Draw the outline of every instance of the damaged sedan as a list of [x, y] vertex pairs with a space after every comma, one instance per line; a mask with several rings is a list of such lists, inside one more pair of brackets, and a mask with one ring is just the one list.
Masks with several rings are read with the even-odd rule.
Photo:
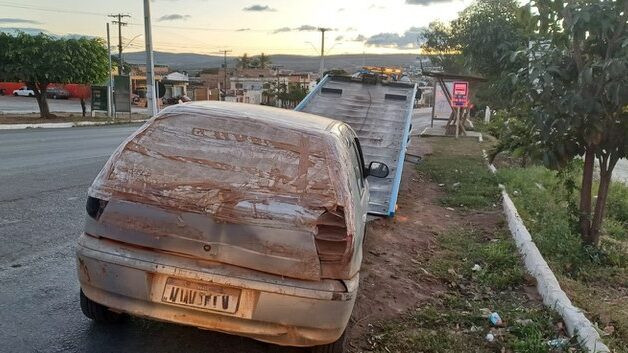
[[389, 167], [376, 161], [365, 165], [356, 133], [345, 123], [305, 113], [245, 104], [218, 102], [199, 102], [171, 106], [151, 119], [117, 148], [89, 188], [85, 229], [78, 241], [77, 260], [81, 305], [84, 315], [97, 322], [117, 323], [125, 314], [187, 325], [244, 336], [279, 345], [310, 347], [316, 352], [342, 352], [343, 341], [358, 289], [368, 198], [367, 176], [386, 177]]

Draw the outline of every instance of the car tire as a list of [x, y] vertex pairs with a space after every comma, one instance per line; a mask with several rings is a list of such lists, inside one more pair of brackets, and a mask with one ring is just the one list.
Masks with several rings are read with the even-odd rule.
[[113, 324], [118, 323], [124, 320], [125, 316], [124, 314], [116, 313], [110, 310], [105, 306], [95, 302], [90, 299], [80, 289], [80, 303], [81, 309], [84, 315], [88, 318], [98, 323], [109, 324]]
[[13, 93], [13, 95], [17, 97], [18, 95], [18, 93]]
[[29, 97], [32, 97], [35, 96], [31, 93], [28, 94]]
[[333, 342], [325, 345], [315, 346], [311, 348], [310, 353], [345, 353], [345, 348], [347, 337], [347, 331], [346, 329], [337, 341]]
[[57, 99], [57, 95], [56, 94], [51, 97], [56, 100]]

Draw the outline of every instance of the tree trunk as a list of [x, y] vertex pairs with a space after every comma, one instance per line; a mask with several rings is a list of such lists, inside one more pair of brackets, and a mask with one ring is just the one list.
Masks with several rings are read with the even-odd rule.
[[600, 232], [604, 217], [608, 193], [612, 180], [612, 172], [619, 158], [615, 158], [612, 156], [610, 163], [606, 157], [603, 162], [600, 163], [600, 182], [596, 204], [590, 231], [590, 245], [598, 246], [600, 241]]
[[594, 170], [595, 150], [594, 146], [589, 146], [585, 154], [585, 160], [583, 172], [582, 183], [580, 193], [579, 218], [580, 230], [582, 241], [590, 245], [591, 241], [590, 237], [591, 233], [591, 205], [593, 174]]
[[82, 117], [86, 117], [86, 107], [85, 100], [82, 96], [80, 99], [80, 101], [82, 112]]
[[50, 112], [48, 104], [46, 97], [46, 94], [48, 83], [39, 83], [38, 85], [32, 84], [33, 92], [34, 90], [36, 100], [38, 104], [40, 111], [40, 117], [45, 118], [54, 117]]

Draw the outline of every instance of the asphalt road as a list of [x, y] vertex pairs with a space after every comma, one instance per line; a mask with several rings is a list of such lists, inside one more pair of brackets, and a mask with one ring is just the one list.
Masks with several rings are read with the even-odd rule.
[[83, 316], [79, 306], [79, 287], [75, 272], [74, 247], [75, 241], [83, 226], [85, 201], [87, 188], [111, 153], [137, 126], [116, 126], [84, 128], [0, 131], [0, 352], [211, 352], [298, 352], [304, 350], [286, 349], [243, 338], [182, 326], [134, 318], [118, 326], [104, 326], [95, 324]]

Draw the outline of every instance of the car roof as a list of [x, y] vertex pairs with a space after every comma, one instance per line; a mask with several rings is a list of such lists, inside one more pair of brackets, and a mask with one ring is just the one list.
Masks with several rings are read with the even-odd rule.
[[335, 126], [343, 123], [335, 120], [307, 113], [267, 106], [242, 103], [215, 101], [198, 101], [174, 105], [163, 110], [154, 118], [157, 120], [183, 114], [191, 114], [211, 117], [214, 116], [219, 116], [223, 118], [241, 119], [265, 123], [294, 130], [316, 134], [329, 134], [329, 131]]

